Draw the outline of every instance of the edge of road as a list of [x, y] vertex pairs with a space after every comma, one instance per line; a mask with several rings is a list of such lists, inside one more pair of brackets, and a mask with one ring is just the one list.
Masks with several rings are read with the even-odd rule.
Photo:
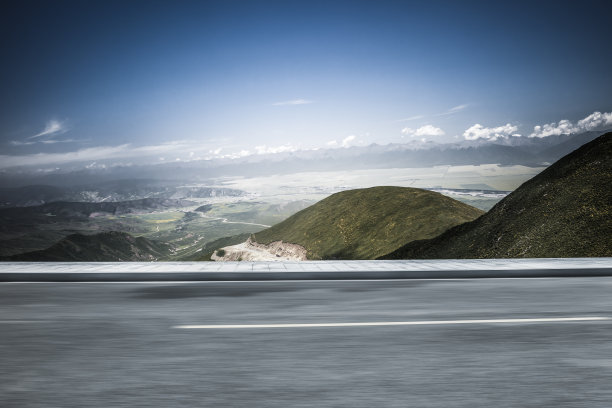
[[225, 263], [195, 262], [124, 263], [101, 262], [81, 263], [28, 263], [14, 262], [0, 263], [0, 282], [115, 282], [212, 281], [271, 281], [294, 280], [373, 280], [517, 278], [590, 277], [612, 276], [612, 258], [555, 258], [551, 259], [442, 260], [370, 261], [312, 261], [287, 263], [283, 262], [229, 262]]

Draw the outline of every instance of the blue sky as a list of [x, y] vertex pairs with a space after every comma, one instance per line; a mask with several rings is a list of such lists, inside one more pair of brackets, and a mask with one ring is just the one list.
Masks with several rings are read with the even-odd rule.
[[132, 1], [16, 2], [0, 12], [0, 74], [0, 157], [5, 163], [69, 161], [145, 155], [186, 159], [282, 150], [418, 140], [445, 142], [479, 138], [494, 139], [514, 134], [544, 136], [566, 129], [575, 131], [612, 125], [612, 70], [610, 8], [605, 2], [545, 2], [277, 1], [227, 1], [194, 2]]

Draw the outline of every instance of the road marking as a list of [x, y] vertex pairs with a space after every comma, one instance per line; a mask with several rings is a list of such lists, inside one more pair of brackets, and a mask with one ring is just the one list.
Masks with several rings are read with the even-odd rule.
[[353, 327], [376, 326], [394, 326], [439, 325], [472, 324], [520, 323], [544, 323], [567, 322], [594, 321], [599, 321], [610, 320], [610, 317], [565, 317], [561, 318], [528, 318], [506, 319], [463, 320], [445, 320], [423, 321], [399, 321], [377, 322], [357, 322], [335, 323], [307, 323], [253, 324], [212, 325], [178, 325], [172, 327], [178, 329], [247, 329], [270, 328], [304, 328], [327, 327]]

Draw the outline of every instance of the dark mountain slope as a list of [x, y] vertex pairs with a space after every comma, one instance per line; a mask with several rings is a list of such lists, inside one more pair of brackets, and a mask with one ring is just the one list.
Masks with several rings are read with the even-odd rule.
[[[241, 191], [227, 188], [209, 187], [198, 185], [179, 185], [175, 182], [165, 182], [160, 180], [144, 179], [128, 179], [70, 187], [62, 187], [51, 185], [37, 185], [9, 188], [0, 188], [0, 208], [40, 206], [41, 205], [59, 201], [64, 202], [105, 203], [131, 202], [144, 199], [155, 199], [159, 202], [165, 199], [179, 199], [202, 198], [225, 196], [239, 196], [245, 193]], [[54, 176], [58, 182], [62, 182], [64, 177]]]
[[432, 239], [409, 243], [381, 259], [494, 258], [519, 257], [573, 257], [612, 256], [612, 133], [606, 133], [559, 160], [541, 173], [525, 183], [501, 201], [486, 214], [474, 221], [457, 226]]
[[45, 202], [63, 200], [66, 196], [66, 189], [57, 186], [41, 185], [33, 185], [14, 188], [0, 188], [0, 208], [9, 207], [38, 205]]
[[276, 241], [298, 244], [307, 249], [309, 259], [373, 259], [400, 246], [407, 241], [432, 237], [455, 225], [474, 219], [482, 214], [480, 210], [435, 192], [412, 188], [398, 187], [375, 187], [363, 189], [349, 190], [334, 194], [319, 202], [295, 214], [284, 221], [253, 235], [256, 242], [266, 244]]
[[100, 213], [114, 215], [121, 215], [131, 213], [136, 213], [145, 211], [164, 210], [195, 205], [196, 203], [192, 201], [181, 199], [147, 198], [137, 200], [118, 202], [55, 202], [29, 207], [16, 207], [0, 209], [0, 222], [7, 225], [26, 221], [31, 222], [34, 220], [40, 224], [55, 222], [59, 219], [86, 219], [93, 215]]
[[92, 235], [71, 234], [45, 250], [35, 251], [3, 258], [6, 261], [26, 261], [41, 262], [64, 261], [72, 262], [77, 261], [87, 262], [114, 261], [156, 261], [169, 255], [172, 249], [171, 245], [149, 240], [142, 237], [137, 238], [127, 233], [113, 231]]

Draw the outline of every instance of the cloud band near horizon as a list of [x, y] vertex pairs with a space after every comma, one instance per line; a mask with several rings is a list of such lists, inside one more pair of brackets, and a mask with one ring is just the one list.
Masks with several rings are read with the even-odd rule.
[[[47, 153], [43, 152], [18, 155], [0, 155], [0, 169], [27, 166], [43, 166], [53, 164], [62, 164], [74, 162], [88, 162], [104, 160], [153, 157], [165, 160], [165, 156], [172, 156], [179, 160], [232, 159], [243, 157], [255, 154], [272, 154], [297, 151], [301, 149], [288, 143], [280, 146], [271, 146], [259, 145], [249, 150], [242, 148], [235, 152], [221, 153], [221, 149], [227, 151], [227, 147], [212, 146], [194, 142], [180, 141], [174, 141], [156, 145], [136, 146], [129, 144], [124, 144], [113, 146], [100, 146], [59, 153]], [[602, 113], [597, 111], [575, 122], [563, 119], [558, 122], [535, 126], [533, 132], [525, 137], [536, 137], [541, 138], [563, 134], [574, 134], [594, 130], [604, 130], [612, 125], [612, 112]], [[463, 132], [464, 139], [469, 141], [482, 140], [493, 142], [504, 138], [518, 136], [518, 126], [508, 123], [497, 127], [486, 127], [480, 124], [476, 124], [470, 127]], [[416, 129], [404, 128], [401, 133], [413, 137], [433, 137], [445, 135], [445, 131], [432, 125], [425, 125]], [[356, 140], [356, 135], [350, 135], [338, 141], [329, 142], [323, 148], [351, 147]], [[63, 142], [50, 139], [48, 145]], [[46, 127], [57, 131], [48, 133], [57, 133], [58, 126]], [[202, 153], [196, 157], [194, 152]], [[361, 146], [366, 143], [360, 141]]]

